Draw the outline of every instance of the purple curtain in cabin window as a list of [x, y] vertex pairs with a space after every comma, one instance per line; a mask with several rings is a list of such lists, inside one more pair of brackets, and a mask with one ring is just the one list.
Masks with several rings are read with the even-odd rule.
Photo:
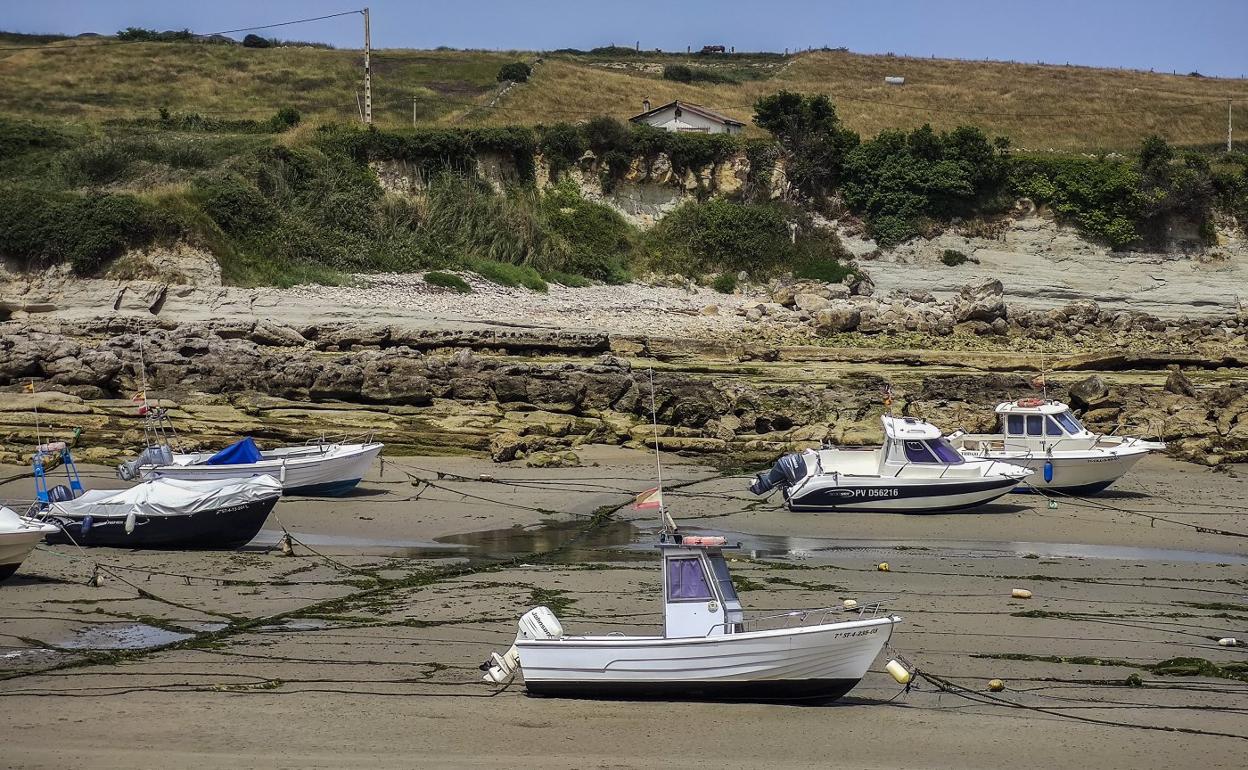
[[667, 563], [668, 577], [668, 600], [697, 600], [714, 598], [706, 580], [704, 572], [698, 559], [694, 558], [683, 558], [681, 559], [669, 559]]
[[927, 441], [928, 445], [940, 462], [950, 464], [959, 464], [965, 461], [957, 449], [950, 444], [948, 439], [940, 438]]

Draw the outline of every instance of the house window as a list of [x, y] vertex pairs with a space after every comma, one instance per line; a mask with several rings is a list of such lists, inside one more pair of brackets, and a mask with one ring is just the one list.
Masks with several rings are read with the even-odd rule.
[[1040, 415], [1027, 415], [1026, 419], [1027, 431], [1027, 436], [1039, 436], [1043, 435], [1043, 417]]
[[1023, 435], [1024, 421], [1022, 415], [1007, 415], [1007, 432], [1011, 435]]
[[713, 594], [708, 583], [703, 569], [698, 558], [672, 558], [667, 560], [668, 601], [694, 600], [709, 600], [713, 598]]

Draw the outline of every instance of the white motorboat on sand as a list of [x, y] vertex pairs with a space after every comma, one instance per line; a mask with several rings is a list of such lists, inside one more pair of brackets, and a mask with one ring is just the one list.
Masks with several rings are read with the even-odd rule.
[[285, 494], [331, 496], [345, 494], [358, 484], [383, 448], [382, 443], [313, 443], [308, 445], [261, 450], [249, 436], [217, 452], [182, 453], [173, 451], [167, 443], [150, 446], [137, 458], [118, 467], [118, 475], [126, 480], [164, 478], [197, 481], [272, 476], [281, 482]]
[[21, 565], [36, 545], [46, 536], [60, 531], [55, 526], [20, 515], [8, 507], [0, 506], [0, 580], [4, 580], [17, 572]]
[[749, 490], [761, 496], [780, 486], [790, 511], [933, 513], [967, 509], [992, 501], [1013, 489], [1031, 470], [996, 459], [968, 459], [959, 453], [933, 424], [914, 418], [882, 415], [885, 438], [883, 447], [813, 449], [783, 456], [768, 473], [759, 474]]
[[1149, 453], [1164, 450], [1166, 444], [1142, 439], [1093, 433], [1083, 426], [1064, 402], [1033, 398], [1001, 403], [994, 409], [1000, 420], [999, 432], [994, 434], [973, 434], [957, 432], [949, 436], [950, 442], [967, 458], [1002, 461], [1027, 468], [1030, 472], [1016, 491], [1051, 490], [1068, 494], [1091, 494], [1105, 490]]
[[861, 680], [901, 618], [883, 613], [879, 605], [825, 608], [746, 619], [735, 590], [723, 552], [726, 547], [723, 537], [692, 537], [665, 530], [657, 545], [661, 555], [664, 620], [663, 635], [643, 636], [620, 635], [582, 636], [567, 634], [553, 612], [542, 606], [529, 611], [520, 620], [515, 644], [503, 655], [495, 653], [483, 667], [486, 682], [504, 683], [518, 670], [522, 672], [527, 691], [536, 695], [597, 698], [641, 698], [824, 702], [843, 696]]

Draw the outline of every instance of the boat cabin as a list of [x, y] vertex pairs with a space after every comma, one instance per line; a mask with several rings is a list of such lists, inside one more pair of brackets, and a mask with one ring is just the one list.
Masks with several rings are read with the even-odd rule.
[[882, 417], [885, 435], [885, 443], [881, 460], [882, 465], [930, 464], [955, 465], [965, 463], [964, 458], [942, 434], [940, 430], [928, 422], [913, 417], [895, 417], [887, 415]]
[[994, 411], [1000, 416], [1000, 431], [1007, 439], [1052, 441], [1075, 437], [1086, 437], [1089, 433], [1072, 414], [1068, 405], [1059, 401], [1050, 401], [1039, 399], [1020, 399], [1016, 401], [1000, 403]]
[[662, 551], [665, 638], [699, 638], [724, 635], [736, 632], [743, 621], [743, 612], [722, 550], [726, 541], [721, 537], [682, 536], [678, 535], [664, 535], [657, 546]]

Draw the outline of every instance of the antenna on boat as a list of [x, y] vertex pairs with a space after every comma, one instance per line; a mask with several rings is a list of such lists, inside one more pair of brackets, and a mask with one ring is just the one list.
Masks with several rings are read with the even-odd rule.
[[140, 327], [138, 337], [138, 341], [140, 364], [140, 394], [145, 409], [149, 406], [146, 392], [147, 388], [146, 381], [146, 368], [143, 341], [144, 330]]
[[678, 529], [666, 508], [663, 498], [663, 489], [660, 448], [657, 418], [657, 412], [653, 366], [649, 368], [649, 373], [653, 436], [655, 452], [657, 481], [658, 485], [656, 489], [658, 506], [662, 528], [664, 532], [674, 532]]
[[38, 411], [38, 400], [34, 396], [36, 392], [34, 379], [30, 378], [25, 390], [32, 395], [32, 404], [34, 416], [36, 439], [36, 447], [42, 445], [41, 434], [41, 430]]

